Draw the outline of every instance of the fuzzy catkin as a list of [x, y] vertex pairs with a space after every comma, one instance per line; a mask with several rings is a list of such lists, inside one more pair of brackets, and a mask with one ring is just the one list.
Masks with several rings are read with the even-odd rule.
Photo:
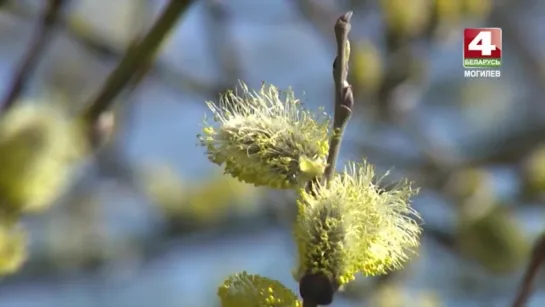
[[230, 91], [220, 99], [219, 103], [207, 103], [214, 116], [215, 125], [205, 123], [203, 134], [199, 136], [200, 144], [207, 148], [208, 159], [218, 165], [223, 166], [226, 173], [246, 183], [280, 189], [290, 189], [302, 187], [310, 180], [324, 173], [329, 146], [329, 118], [325, 116], [318, 116], [303, 108], [290, 89], [283, 94], [273, 85], [263, 85], [259, 91], [250, 91], [245, 84], [240, 83], [240, 92]]
[[218, 295], [221, 301], [221, 307], [302, 307], [301, 303], [295, 294], [279, 282], [257, 275], [249, 274], [245, 271], [231, 276], [218, 288]]
[[315, 185], [312, 191], [301, 190], [295, 229], [295, 236], [299, 255], [298, 266], [293, 275], [298, 282], [306, 274], [324, 274], [334, 283], [340, 286], [354, 279], [357, 273], [368, 275], [380, 275], [392, 270], [401, 268], [418, 246], [421, 229], [416, 220], [420, 216], [410, 207], [409, 198], [417, 192], [406, 182], [401, 183], [393, 189], [388, 191], [382, 190], [377, 186], [373, 167], [366, 163], [359, 164], [350, 163], [342, 174], [337, 174], [328, 186], [320, 184]]

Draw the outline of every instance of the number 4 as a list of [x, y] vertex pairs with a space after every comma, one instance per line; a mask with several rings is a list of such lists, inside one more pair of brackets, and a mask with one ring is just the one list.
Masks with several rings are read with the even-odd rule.
[[468, 50], [473, 51], [481, 51], [481, 55], [486, 56], [491, 56], [493, 51], [497, 49], [496, 45], [492, 45], [492, 33], [489, 31], [481, 31], [468, 45]]

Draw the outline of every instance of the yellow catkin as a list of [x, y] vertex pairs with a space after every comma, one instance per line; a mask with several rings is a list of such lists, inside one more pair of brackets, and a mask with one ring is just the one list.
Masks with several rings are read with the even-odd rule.
[[319, 117], [304, 109], [291, 90], [281, 93], [274, 85], [263, 85], [259, 91], [250, 91], [245, 84], [241, 83], [239, 92], [230, 91], [216, 104], [209, 102], [208, 106], [214, 115], [215, 125], [211, 125], [206, 122], [202, 133], [199, 137], [201, 145], [207, 148], [208, 159], [218, 165], [223, 166], [226, 173], [246, 183], [274, 188], [285, 189], [301, 187], [314, 177], [322, 175], [326, 166], [326, 160], [329, 147], [329, 119], [326, 115]]
[[41, 210], [53, 202], [63, 190], [69, 178], [74, 164], [83, 152], [83, 137], [79, 126], [69, 119], [58, 110], [50, 106], [33, 104], [21, 104], [11, 109], [0, 118], [0, 160], [2, 164], [2, 171], [0, 177], [0, 209], [5, 214], [16, 212], [32, 212]]
[[410, 207], [409, 198], [417, 192], [406, 181], [387, 191], [379, 189], [376, 183], [373, 167], [366, 163], [360, 164], [350, 163], [343, 173], [339, 174], [326, 186], [319, 184], [311, 191], [301, 190], [298, 205], [298, 213], [295, 228], [295, 236], [298, 248], [299, 260], [293, 277], [298, 281], [306, 274], [322, 273], [341, 286], [354, 279], [356, 274], [377, 275], [401, 268], [418, 246], [421, 229], [417, 222], [420, 216]]
[[218, 295], [220, 299], [222, 307], [301, 307], [302, 305], [295, 293], [287, 288], [278, 281], [269, 279], [258, 275], [253, 275], [246, 272], [242, 272], [231, 276], [218, 288]]

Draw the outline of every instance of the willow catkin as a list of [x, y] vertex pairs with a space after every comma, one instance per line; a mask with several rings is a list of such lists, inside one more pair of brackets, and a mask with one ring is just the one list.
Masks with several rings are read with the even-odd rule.
[[328, 277], [332, 283], [340, 286], [354, 279], [357, 272], [369, 276], [384, 274], [391, 270], [401, 268], [418, 246], [421, 229], [417, 222], [419, 215], [411, 208], [409, 200], [416, 192], [407, 182], [403, 182], [390, 191], [380, 190], [376, 185], [373, 167], [366, 163], [350, 163], [342, 174], [337, 174], [328, 186], [317, 184], [313, 191], [301, 190], [295, 229], [295, 236], [298, 248], [299, 260], [294, 276], [299, 282], [307, 274], [320, 274]]
[[228, 307], [301, 307], [302, 305], [295, 293], [294, 293], [279, 282], [257, 275], [249, 274], [245, 271], [231, 276], [218, 288], [218, 295], [221, 301], [221, 307]]
[[20, 269], [27, 257], [27, 245], [26, 234], [20, 225], [9, 223], [0, 223], [0, 276], [12, 274]]
[[199, 136], [200, 144], [207, 148], [208, 159], [218, 165], [223, 166], [226, 173], [244, 182], [260, 186], [283, 189], [303, 187], [309, 180], [324, 173], [329, 146], [329, 118], [316, 116], [303, 108], [290, 90], [282, 94], [274, 85], [263, 85], [260, 91], [250, 91], [245, 84], [241, 83], [241, 93], [231, 91], [224, 95], [217, 104], [209, 102], [208, 106], [213, 113], [216, 125], [205, 123], [203, 134]]
[[20, 104], [11, 109], [0, 118], [0, 160], [2, 164], [2, 171], [0, 175], [0, 209], [4, 215], [9, 215], [18, 212], [31, 212], [38, 211], [48, 206], [63, 192], [74, 165], [84, 152], [83, 134], [78, 125], [59, 110], [43, 104]]

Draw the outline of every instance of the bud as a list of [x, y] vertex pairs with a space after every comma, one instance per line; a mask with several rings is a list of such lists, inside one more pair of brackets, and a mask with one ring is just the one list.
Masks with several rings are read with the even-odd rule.
[[98, 149], [102, 147], [108, 143], [112, 140], [115, 129], [116, 123], [115, 116], [113, 111], [106, 111], [99, 116], [95, 122], [91, 124], [89, 135], [90, 142], [94, 149]]

